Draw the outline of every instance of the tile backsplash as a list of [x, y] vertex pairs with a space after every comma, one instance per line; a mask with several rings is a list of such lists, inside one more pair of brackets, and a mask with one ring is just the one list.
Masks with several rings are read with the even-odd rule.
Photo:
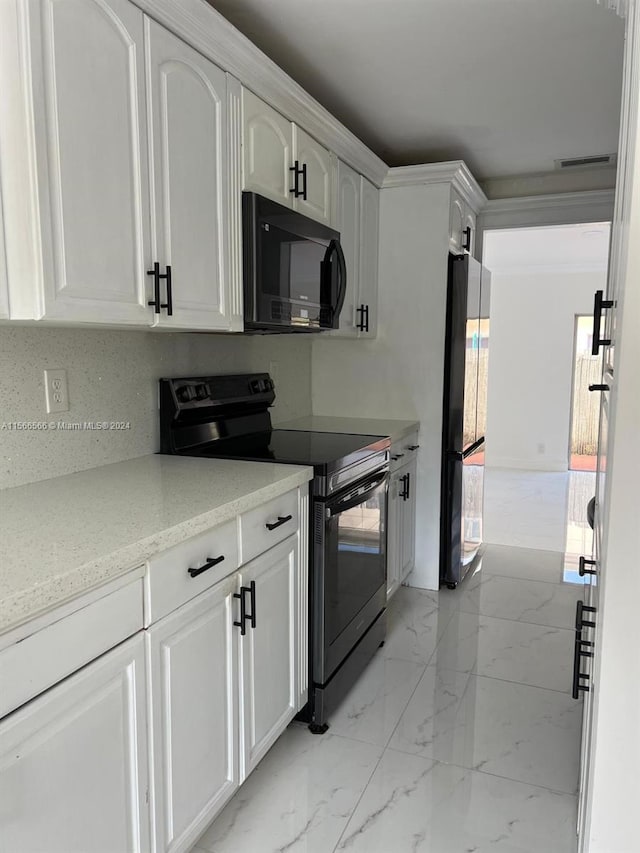
[[[140, 331], [127, 331], [0, 327], [0, 488], [11, 487], [156, 452], [159, 447], [157, 379], [162, 376], [191, 375], [273, 370], [278, 398], [271, 412], [274, 423], [311, 414], [311, 336], [247, 336], [155, 333]], [[67, 370], [70, 411], [54, 415], [46, 415], [43, 370], [59, 368]], [[129, 423], [129, 428], [116, 431], [37, 429], [32, 426], [53, 421], [66, 423], [107, 422]], [[15, 429], [14, 424], [31, 425], [31, 428]]]

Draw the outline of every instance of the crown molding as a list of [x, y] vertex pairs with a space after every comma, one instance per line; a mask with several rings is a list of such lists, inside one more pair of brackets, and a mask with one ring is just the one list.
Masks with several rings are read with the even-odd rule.
[[388, 171], [388, 166], [268, 57], [204, 0], [133, 0], [139, 8], [237, 79], [246, 87], [269, 103], [291, 121], [295, 122], [349, 165], [369, 179], [376, 186], [380, 187]]
[[611, 189], [543, 195], [493, 200], [488, 201], [480, 216], [479, 231], [516, 227], [534, 227], [538, 226], [613, 221], [615, 190]]
[[398, 167], [390, 168], [382, 185], [382, 189], [405, 186], [450, 183], [476, 213], [482, 210], [487, 203], [487, 198], [465, 163], [461, 160], [437, 163]]

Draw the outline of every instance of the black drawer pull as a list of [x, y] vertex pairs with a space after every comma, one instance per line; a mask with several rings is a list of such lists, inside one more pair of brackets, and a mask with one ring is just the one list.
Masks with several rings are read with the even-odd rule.
[[266, 522], [265, 527], [270, 531], [271, 531], [281, 526], [292, 519], [293, 517], [291, 514], [286, 516], [278, 516], [277, 522], [271, 523]]
[[207, 557], [207, 562], [203, 566], [196, 568], [188, 568], [188, 573], [192, 578], [196, 577], [209, 569], [223, 561], [225, 559], [224, 555], [219, 557], [213, 558]]
[[585, 556], [580, 556], [579, 561], [579, 574], [582, 578], [586, 575], [597, 575], [597, 571], [594, 569], [586, 569], [585, 566], [588, 565], [595, 566], [597, 561], [590, 559], [583, 557]]
[[399, 453], [401, 454], [396, 454], [391, 456], [391, 460], [394, 461], [396, 461], [401, 458], [406, 454], [402, 453]]
[[609, 391], [610, 389], [609, 384], [591, 384], [587, 387], [590, 392], [597, 391]]
[[575, 629], [579, 634], [583, 627], [595, 627], [596, 623], [591, 620], [587, 620], [583, 618], [583, 612], [595, 613], [596, 611], [595, 607], [586, 606], [580, 599], [576, 605], [576, 612]]
[[419, 449], [420, 445], [410, 445], [409, 447], [408, 445], [408, 450], [413, 451], [417, 451], [415, 450]]

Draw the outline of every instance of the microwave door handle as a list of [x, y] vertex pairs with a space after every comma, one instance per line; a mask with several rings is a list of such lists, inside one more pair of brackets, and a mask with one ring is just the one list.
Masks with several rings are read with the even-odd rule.
[[347, 283], [347, 273], [345, 256], [339, 241], [332, 241], [338, 262], [339, 278], [339, 284], [336, 304], [333, 309], [334, 319], [339, 317], [341, 311], [345, 300]]

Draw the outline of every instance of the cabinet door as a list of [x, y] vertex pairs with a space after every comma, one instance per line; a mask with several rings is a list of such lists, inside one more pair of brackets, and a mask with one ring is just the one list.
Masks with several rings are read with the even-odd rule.
[[46, 851], [50, 853], [106, 853], [135, 851], [146, 853], [150, 849], [149, 831], [145, 705], [144, 655], [142, 635], [137, 635], [7, 717], [0, 724], [0, 820], [3, 851]]
[[[255, 581], [255, 627], [246, 621], [246, 634], [241, 639], [241, 717], [240, 781], [244, 780], [261, 759], [296, 713], [296, 586], [298, 539], [296, 534], [251, 562], [239, 571], [241, 587], [248, 590]], [[245, 592], [247, 615], [251, 610], [251, 595]]]
[[299, 186], [306, 189], [306, 200], [302, 195], [294, 199], [293, 204], [295, 209], [317, 221], [329, 224], [331, 219], [332, 191], [332, 183], [333, 171], [330, 152], [319, 144], [303, 130], [293, 124], [294, 160], [298, 162], [300, 170], [306, 166], [306, 180], [300, 175], [299, 180]]
[[403, 468], [401, 474], [409, 478], [405, 482], [404, 492], [408, 495], [402, 502], [401, 552], [400, 582], [404, 581], [415, 565], [415, 538], [416, 516], [416, 500], [417, 460], [414, 459], [411, 463]]
[[340, 233], [341, 244], [345, 257], [347, 273], [347, 290], [339, 322], [339, 329], [332, 333], [357, 337], [358, 331], [356, 325], [362, 315], [355, 312], [359, 304], [360, 201], [360, 176], [343, 162], [338, 161], [337, 217], [336, 227]]
[[403, 471], [399, 471], [392, 474], [390, 478], [388, 500], [387, 539], [387, 598], [390, 599], [397, 590], [401, 582], [402, 550], [402, 540], [403, 524], [402, 519], [403, 501], [400, 495], [402, 485], [400, 479]]
[[292, 124], [276, 111], [248, 90], [243, 88], [242, 93], [243, 121], [243, 189], [261, 194], [289, 207], [293, 207], [293, 197], [291, 190], [293, 179], [290, 168], [293, 164], [292, 147]]
[[475, 249], [476, 221], [476, 217], [472, 210], [469, 207], [465, 205], [462, 234], [462, 247], [473, 256]]
[[359, 332], [360, 337], [375, 338], [377, 330], [378, 272], [379, 218], [379, 192], [377, 188], [362, 176], [361, 179], [361, 199], [359, 263], [359, 304], [365, 307], [366, 311], [364, 315], [364, 329]]
[[[152, 315], [156, 324], [187, 329], [232, 329], [232, 309], [226, 267], [227, 159], [227, 81], [225, 73], [163, 27], [147, 18], [145, 24], [147, 55], [147, 87], [150, 103], [154, 199], [152, 229], [152, 248], [148, 267], [159, 261], [162, 274], [167, 266], [171, 266], [172, 315], [164, 308]], [[161, 303], [167, 303], [167, 282], [161, 281]], [[153, 298], [152, 277], [148, 277], [147, 293]]]
[[42, 0], [28, 4], [31, 72], [33, 76], [33, 106], [42, 242], [43, 317], [86, 322], [148, 325], [150, 321], [145, 296], [146, 284], [145, 267], [149, 236], [149, 199], [143, 47], [143, 15], [136, 7], [125, 0]]
[[463, 233], [465, 214], [465, 207], [464, 202], [456, 192], [452, 188], [451, 192], [450, 209], [449, 234], [449, 248], [451, 252], [458, 254], [462, 252]]
[[238, 576], [234, 574], [153, 626], [147, 632], [147, 649], [151, 684], [152, 736], [154, 763], [154, 815], [157, 852], [188, 850], [238, 786], [237, 733], [237, 629], [233, 625], [234, 594]]

